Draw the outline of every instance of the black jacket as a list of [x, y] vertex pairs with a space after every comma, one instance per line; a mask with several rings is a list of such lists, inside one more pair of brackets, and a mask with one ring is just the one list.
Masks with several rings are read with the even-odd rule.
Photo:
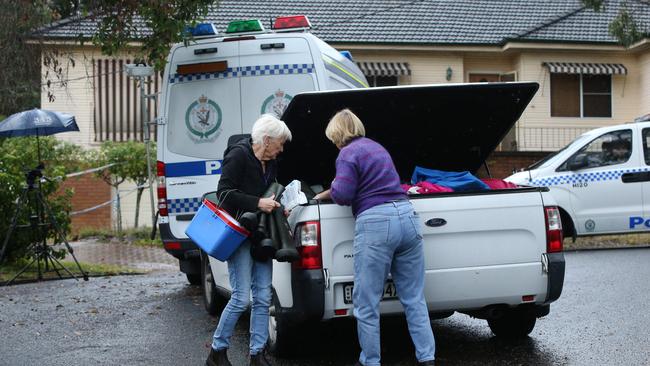
[[271, 183], [275, 181], [277, 174], [277, 160], [266, 161], [266, 173], [263, 172], [261, 163], [255, 156], [253, 152], [251, 139], [243, 139], [227, 148], [224, 153], [224, 159], [222, 163], [222, 173], [218, 184], [217, 195], [221, 207], [231, 214], [234, 218], [245, 212], [256, 212], [259, 199], [263, 194]]

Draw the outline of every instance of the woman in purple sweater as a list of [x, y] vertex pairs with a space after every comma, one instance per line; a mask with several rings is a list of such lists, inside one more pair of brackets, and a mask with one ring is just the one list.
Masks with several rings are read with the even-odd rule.
[[350, 205], [356, 219], [354, 245], [354, 272], [355, 284], [353, 292], [354, 315], [357, 320], [357, 328], [361, 351], [357, 365], [370, 366], [380, 365], [380, 338], [379, 305], [383, 294], [385, 281], [390, 273], [395, 284], [398, 297], [404, 308], [410, 334], [416, 350], [416, 355], [419, 365], [434, 365], [435, 344], [424, 294], [424, 257], [418, 216], [400, 185], [399, 177], [388, 151], [378, 143], [366, 137], [364, 125], [357, 116], [347, 108], [336, 114], [330, 121], [325, 132], [328, 139], [340, 149], [336, 162], [336, 176], [329, 189], [317, 195], [315, 199], [331, 199], [339, 205]]

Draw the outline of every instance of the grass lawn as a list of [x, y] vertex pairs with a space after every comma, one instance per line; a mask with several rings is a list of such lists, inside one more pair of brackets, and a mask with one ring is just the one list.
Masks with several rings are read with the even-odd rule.
[[[106, 276], [111, 275], [140, 274], [146, 272], [122, 266], [101, 264], [91, 264], [81, 262], [80, 264], [83, 270], [87, 272], [89, 276]], [[23, 261], [19, 263], [9, 264], [4, 264], [0, 266], [0, 283], [3, 283], [14, 277], [29, 261]], [[17, 283], [37, 280], [38, 274], [36, 263], [34, 263], [13, 282]], [[62, 264], [76, 276], [81, 278], [82, 276], [74, 261], [61, 261]], [[44, 279], [59, 279], [58, 274], [49, 267], [50, 271], [42, 274]], [[68, 273], [57, 265], [59, 272], [63, 278], [71, 277]], [[41, 263], [42, 270], [44, 270]]]
[[163, 245], [158, 232], [153, 240], [150, 239], [151, 231], [151, 227], [141, 227], [139, 228], [132, 228], [118, 232], [114, 230], [102, 229], [81, 229], [79, 233], [68, 239], [73, 240], [79, 240], [89, 238], [94, 238], [101, 242], [107, 243], [114, 242], [143, 246], [163, 247]]
[[563, 242], [564, 250], [594, 249], [599, 248], [609, 248], [632, 247], [646, 246], [650, 245], [650, 234], [647, 233], [643, 234], [610, 235], [578, 237], [574, 243], [572, 238], [565, 238]]

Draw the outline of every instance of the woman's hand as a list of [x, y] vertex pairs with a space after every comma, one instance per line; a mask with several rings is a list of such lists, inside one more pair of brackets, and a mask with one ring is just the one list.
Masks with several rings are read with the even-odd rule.
[[272, 196], [268, 198], [260, 198], [258, 202], [258, 208], [262, 211], [266, 213], [271, 213], [276, 207], [280, 207], [280, 203], [274, 200], [275, 194], [272, 194]]
[[312, 199], [320, 200], [329, 199], [331, 199], [330, 189], [327, 190], [319, 193]]

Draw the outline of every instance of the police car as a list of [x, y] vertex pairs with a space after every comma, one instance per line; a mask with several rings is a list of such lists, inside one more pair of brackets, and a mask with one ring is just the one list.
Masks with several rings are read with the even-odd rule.
[[[253, 122], [262, 114], [270, 113], [279, 117], [296, 94], [307, 91], [368, 87], [367, 81], [355, 63], [349, 59], [349, 53], [340, 53], [307, 31], [311, 25], [305, 16], [277, 17], [271, 30], [265, 30], [260, 20], [232, 21], [223, 34], [218, 34], [213, 24], [200, 24], [191, 30], [195, 40], [187, 45], [181, 43], [172, 47], [164, 73], [159, 116], [157, 157], [159, 228], [165, 249], [179, 260], [181, 270], [194, 285], [201, 282], [200, 252], [196, 246], [184, 233], [199, 205], [203, 194], [216, 189], [221, 170], [222, 156], [230, 136], [251, 132]], [[211, 282], [209, 270], [205, 277]]]
[[524, 171], [512, 175], [505, 179], [516, 184], [549, 187], [560, 209], [565, 236], [579, 236], [622, 233], [634, 233], [650, 230], [650, 143], [650, 122], [637, 122], [595, 129], [580, 136], [564, 148], [529, 167]]

